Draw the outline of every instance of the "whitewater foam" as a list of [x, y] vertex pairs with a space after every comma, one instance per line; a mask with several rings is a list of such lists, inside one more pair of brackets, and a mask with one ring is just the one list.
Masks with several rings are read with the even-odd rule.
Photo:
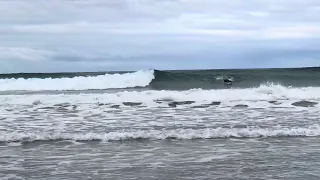
[[194, 89], [186, 91], [169, 91], [165, 90], [157, 91], [153, 90], [143, 91], [126, 91], [109, 93], [99, 94], [82, 93], [74, 94], [44, 94], [22, 95], [0, 95], [0, 102], [3, 104], [14, 104], [37, 105], [41, 106], [46, 105], [50, 105], [62, 103], [79, 104], [106, 103], [140, 102], [147, 104], [158, 104], [154, 101], [194, 101], [198, 103], [209, 103], [216, 101], [229, 103], [239, 101], [237, 102], [274, 101], [286, 101], [313, 100], [320, 101], [320, 88], [318, 87], [294, 88], [286, 87], [279, 85], [270, 85], [272, 86], [262, 85], [258, 88], [236, 89], [228, 89], [210, 90]]
[[137, 87], [144, 87], [150, 84], [151, 81], [155, 78], [153, 70], [142, 70], [130, 73], [118, 74], [108, 74], [96, 76], [84, 77], [80, 76], [71, 78], [43, 78], [45, 79], [37, 78], [32, 78], [26, 79], [22, 78], [14, 79], [15, 78], [7, 79], [0, 79], [0, 91], [34, 91], [51, 90], [55, 91], [60, 90], [77, 90], [100, 89], [128, 88]]
[[295, 137], [299, 136], [304, 137], [311, 137], [320, 135], [320, 129], [319, 125], [313, 125], [308, 127], [294, 127], [288, 128], [284, 127], [270, 128], [265, 129], [259, 128], [221, 128], [213, 129], [209, 128], [203, 129], [184, 129], [162, 130], [147, 130], [125, 131], [121, 131], [105, 133], [90, 132], [78, 133], [66, 133], [62, 132], [46, 133], [43, 132], [39, 133], [29, 132], [31, 133], [17, 132], [0, 132], [0, 142], [25, 141], [54, 140], [67, 140], [90, 141], [94, 140], [105, 141], [135, 140], [144, 139], [156, 140], [171, 139], [206, 139], [229, 138], [249, 138], [272, 137]]

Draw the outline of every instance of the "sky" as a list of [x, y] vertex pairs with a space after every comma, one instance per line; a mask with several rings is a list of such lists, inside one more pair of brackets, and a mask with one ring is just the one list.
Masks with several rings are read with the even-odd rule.
[[235, 1], [219, 0], [56, 0], [52, 1], [36, 0], [0, 0], [0, 73], [31, 72], [99, 71], [153, 69], [209, 69], [232, 68], [270, 68], [320, 66], [320, 0], [239, 0]]

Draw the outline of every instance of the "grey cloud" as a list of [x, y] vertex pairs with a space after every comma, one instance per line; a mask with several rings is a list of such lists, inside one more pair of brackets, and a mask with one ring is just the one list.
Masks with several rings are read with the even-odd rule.
[[189, 1], [191, 0], [170, 1], [148, 0], [111, 0], [107, 1], [99, 0], [73, 1], [61, 0], [44, 2], [39, 0], [31, 1], [15, 1], [14, 3], [7, 1], [0, 2], [0, 6], [3, 16], [0, 16], [0, 21], [3, 25], [0, 29], [5, 32], [28, 33], [86, 33], [99, 33], [120, 34], [129, 33], [133, 34], [164, 33], [169, 34], [194, 33], [198, 34], [207, 33], [200, 30], [212, 30], [208, 33], [217, 33], [217, 30], [234, 30], [243, 34], [240, 30], [245, 30], [252, 34], [271, 27], [275, 29], [278, 27], [301, 27], [310, 26], [320, 29], [315, 22], [318, 22], [320, 2], [315, 0], [298, 1], [294, 0], [273, 1], [265, 0], [258, 1], [254, 0], [229, 1], [207, 0]]
[[13, 1], [0, 1], [0, 8], [2, 15], [0, 18], [0, 22], [6, 24], [47, 24], [47, 23], [51, 24], [73, 22], [106, 22], [110, 23], [111, 22], [118, 23], [126, 21], [126, 22], [134, 20], [162, 19], [167, 13], [167, 17], [171, 16], [175, 12], [170, 10], [170, 3], [162, 7], [160, 6], [167, 3], [160, 1], [154, 1], [138, 0], [134, 1], [128, 0], [110, 0], [106, 1], [100, 0], [89, 0], [81, 1], [57, 0], [53, 1], [31, 0], [29, 1], [19, 0]]
[[[316, 0], [245, 0], [233, 1], [211, 0], [89, 0], [57, 0], [53, 1], [31, 0], [16, 0], [12, 1], [0, 1], [0, 47], [7, 48], [14, 51], [2, 51], [1, 60], [9, 59], [13, 62], [24, 62], [26, 69], [37, 71], [32, 67], [38, 65], [47, 70], [68, 69], [73, 69], [72, 65], [78, 69], [121, 69], [128, 68], [132, 69], [165, 67], [170, 68], [216, 66], [223, 67], [227, 66], [258, 65], [262, 64], [266, 66], [276, 65], [275, 61], [268, 63], [256, 63], [249, 59], [259, 59], [260, 56], [271, 59], [279, 58], [283, 59], [295, 57], [304, 60], [303, 53], [309, 58], [308, 62], [317, 64], [314, 59], [318, 57], [315, 47], [319, 45], [320, 31], [320, 2]], [[13, 66], [5, 65], [0, 70], [5, 71], [12, 70]], [[225, 59], [224, 63], [217, 62], [221, 59]], [[291, 64], [299, 64], [297, 59]], [[290, 61], [281, 64], [290, 65]], [[184, 60], [189, 63], [180, 63]]]

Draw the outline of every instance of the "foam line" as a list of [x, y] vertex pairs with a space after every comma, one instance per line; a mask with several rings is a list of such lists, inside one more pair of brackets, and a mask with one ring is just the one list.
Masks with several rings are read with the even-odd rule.
[[163, 130], [149, 130], [123, 131], [104, 133], [93, 132], [75, 133], [53, 132], [55, 133], [44, 133], [45, 131], [38, 133], [32, 132], [28, 133], [22, 132], [0, 132], [0, 142], [25, 141], [50, 140], [73, 140], [90, 141], [94, 140], [105, 141], [133, 140], [143, 139], [158, 140], [168, 139], [172, 138], [177, 139], [206, 139], [229, 138], [249, 138], [272, 137], [312, 137], [320, 135], [320, 129], [319, 125], [313, 125], [308, 127], [283, 127], [263, 129], [259, 128], [225, 128], [209, 129], [211, 128], [203, 129], [185, 129]]

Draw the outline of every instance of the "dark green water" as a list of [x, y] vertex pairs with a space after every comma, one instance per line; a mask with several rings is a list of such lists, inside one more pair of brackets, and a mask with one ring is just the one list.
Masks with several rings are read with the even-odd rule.
[[280, 84], [284, 86], [304, 87], [309, 86], [320, 86], [320, 68], [299, 68], [295, 69], [256, 69], [234, 70], [210, 70], [170, 71], [155, 71], [156, 76], [155, 80], [149, 86], [155, 89], [184, 89], [195, 88], [212, 89], [228, 87], [223, 82], [223, 78], [228, 77], [233, 79], [232, 87], [243, 88], [255, 87], [264, 84], [269, 83]]

